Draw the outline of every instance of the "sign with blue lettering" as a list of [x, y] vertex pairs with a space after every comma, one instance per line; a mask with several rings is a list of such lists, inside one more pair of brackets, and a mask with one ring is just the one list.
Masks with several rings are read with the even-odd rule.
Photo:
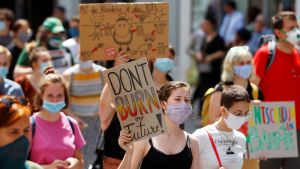
[[295, 111], [295, 102], [262, 102], [258, 104], [253, 104], [251, 110], [253, 114], [248, 123], [248, 132], [247, 136], [248, 146], [248, 158], [257, 158], [263, 156], [270, 158], [298, 157], [297, 138], [297, 133]]
[[122, 128], [132, 133], [133, 139], [132, 141], [136, 141], [149, 138], [166, 132], [167, 131], [160, 103], [148, 65], [146, 58], [142, 58], [104, 71], [105, 80], [109, 87], [112, 94], [113, 100], [118, 116]]

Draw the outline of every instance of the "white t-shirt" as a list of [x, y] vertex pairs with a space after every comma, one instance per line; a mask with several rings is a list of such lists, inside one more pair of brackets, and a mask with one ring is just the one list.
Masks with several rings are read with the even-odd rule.
[[246, 138], [241, 132], [234, 130], [231, 132], [218, 131], [215, 125], [209, 125], [205, 127], [197, 130], [191, 135], [196, 137], [198, 141], [199, 145], [200, 155], [201, 168], [206, 169], [218, 169], [219, 167], [218, 161], [212, 146], [206, 130], [210, 133], [214, 141], [223, 167], [227, 169], [241, 169], [243, 164], [243, 156], [246, 151]]
[[69, 49], [71, 52], [74, 58], [73, 58], [75, 62], [76, 63], [77, 63], [77, 59], [80, 46], [78, 42], [73, 38], [71, 38], [66, 40], [62, 43], [62, 47], [63, 46]]

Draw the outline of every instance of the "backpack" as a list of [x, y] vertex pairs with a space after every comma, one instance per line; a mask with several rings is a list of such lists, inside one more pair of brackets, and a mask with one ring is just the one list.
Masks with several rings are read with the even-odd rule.
[[[218, 91], [222, 91], [227, 85], [221, 82], [214, 87], [209, 88], [205, 93], [201, 101], [201, 105], [202, 107], [200, 112], [201, 114], [201, 122], [202, 126], [207, 126], [205, 125], [211, 124], [208, 117], [208, 112], [210, 104], [211, 95], [215, 92]], [[250, 85], [252, 89], [251, 96], [252, 94], [253, 99], [257, 100], [259, 96], [259, 92], [258, 87], [254, 84], [250, 82]]]
[[275, 35], [271, 34], [266, 34], [268, 35], [262, 35], [260, 39], [260, 46], [264, 46], [262, 45], [268, 44], [268, 49], [269, 51], [267, 63], [265, 69], [266, 72], [271, 66], [274, 61], [275, 57], [276, 49], [276, 40]]

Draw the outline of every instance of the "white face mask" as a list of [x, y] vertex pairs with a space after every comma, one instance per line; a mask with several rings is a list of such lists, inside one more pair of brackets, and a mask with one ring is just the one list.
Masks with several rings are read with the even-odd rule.
[[298, 28], [293, 28], [292, 30], [286, 33], [287, 35], [287, 41], [292, 44], [296, 46], [299, 46], [300, 44], [300, 29]]
[[227, 118], [224, 118], [226, 124], [228, 128], [232, 129], [233, 130], [238, 130], [246, 121], [246, 117], [241, 117], [234, 115], [231, 113], [227, 111], [228, 113], [229, 114]]
[[79, 64], [82, 69], [87, 69], [92, 67], [93, 61], [89, 60], [87, 61], [83, 61], [79, 60]]
[[238, 66], [234, 66], [234, 73], [240, 77], [244, 79], [248, 79], [251, 75], [252, 73], [252, 65], [250, 64], [245, 64], [247, 65]]

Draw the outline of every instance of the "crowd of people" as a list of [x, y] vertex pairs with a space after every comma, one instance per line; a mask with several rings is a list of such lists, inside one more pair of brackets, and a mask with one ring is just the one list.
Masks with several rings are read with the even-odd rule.
[[[247, 26], [242, 13], [238, 11], [234, 1], [226, 1], [224, 8], [226, 14], [218, 31], [217, 20], [210, 11], [201, 24], [201, 29], [197, 31], [189, 47], [189, 52], [197, 62], [199, 70], [199, 82], [194, 93], [186, 82], [176, 81], [169, 74], [175, 66], [176, 53], [173, 47], [169, 45], [169, 56], [165, 58], [148, 59], [149, 66], [168, 130], [163, 134], [144, 140], [131, 143], [132, 135], [121, 127], [108, 85], [104, 80], [103, 71], [113, 66], [117, 66], [130, 62], [128, 54], [123, 50], [117, 53], [114, 61], [104, 64], [89, 60], [80, 57], [80, 45], [79, 16], [74, 16], [69, 22], [63, 15], [65, 11], [63, 7], [54, 8], [53, 15], [44, 20], [34, 37], [28, 21], [24, 19], [15, 19], [13, 11], [6, 9], [0, 9], [0, 169], [96, 169], [99, 165], [106, 169], [151, 169], [155, 168], [194, 169], [281, 169], [295, 169], [300, 166], [300, 158], [267, 159], [264, 155], [257, 159], [245, 159], [247, 140], [247, 120], [251, 117], [250, 106], [251, 100], [255, 104], [264, 101], [294, 101], [296, 112], [300, 112], [300, 90], [296, 87], [300, 86], [300, 56], [298, 51], [300, 44], [300, 30], [294, 12], [282, 11], [272, 17], [273, 32], [264, 25], [263, 17], [258, 9]], [[192, 133], [184, 131], [184, 124], [193, 112], [192, 103], [200, 104], [201, 127]], [[296, 114], [298, 145], [298, 152], [300, 152], [300, 116]], [[273, 33], [273, 38], [260, 42], [264, 35]]]

